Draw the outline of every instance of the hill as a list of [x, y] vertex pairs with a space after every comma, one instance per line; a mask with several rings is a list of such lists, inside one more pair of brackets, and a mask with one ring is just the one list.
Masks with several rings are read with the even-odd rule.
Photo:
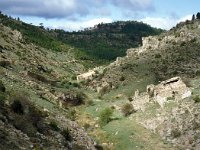
[[[110, 61], [115, 59], [116, 57], [121, 56], [125, 56], [126, 50], [127, 49], [131, 47], [137, 47], [142, 44], [141, 43], [142, 37], [145, 37], [151, 35], [157, 35], [164, 31], [160, 29], [153, 28], [150, 26], [141, 22], [131, 21], [117, 21], [119, 22], [107, 23], [103, 24], [103, 23], [99, 24], [92, 28], [85, 29], [84, 31], [74, 32], [66, 32], [62, 30], [55, 30], [56, 33], [58, 33], [57, 37], [64, 42], [77, 48], [85, 52], [90, 56], [91, 56], [93, 60], [105, 60]], [[81, 58], [84, 59], [88, 59], [86, 58]]]
[[[117, 22], [109, 24], [100, 24], [93, 28], [82, 31], [71, 33], [59, 30], [49, 30], [24, 23], [18, 19], [13, 19], [1, 14], [0, 19], [0, 133], [0, 149], [81, 149], [129, 150], [135, 149], [140, 150], [156, 150], [199, 149], [200, 91], [200, 68], [199, 63], [200, 59], [200, 19], [195, 19], [181, 23], [170, 30], [159, 34], [160, 30], [154, 29], [147, 25], [136, 22]], [[121, 51], [109, 52], [108, 58], [104, 56], [113, 45]], [[103, 64], [105, 65], [87, 71], [89, 67]], [[108, 62], [117, 57], [115, 61], [106, 66], [104, 62]], [[121, 53], [127, 45], [126, 57]], [[101, 47], [105, 48], [103, 53], [97, 53]], [[147, 36], [154, 33], [156, 36]]]
[[[180, 23], [169, 31], [157, 36], [151, 36], [143, 38], [142, 47], [129, 49], [128, 48], [126, 57], [118, 57], [116, 61], [105, 67], [100, 75], [94, 76], [93, 80], [87, 84], [87, 86], [98, 92], [98, 96], [101, 100], [101, 102], [96, 102], [96, 107], [100, 109], [104, 106], [114, 108], [114, 116], [119, 117], [118, 120], [111, 121], [102, 129], [117, 141], [117, 147], [123, 145], [126, 149], [130, 149], [134, 146], [137, 149], [143, 149], [144, 147], [148, 149], [195, 149], [199, 149], [198, 139], [199, 137], [198, 131], [200, 126], [197, 126], [199, 118], [199, 112], [196, 111], [200, 108], [199, 98], [200, 96], [199, 87], [200, 78], [199, 73], [200, 68], [199, 64], [200, 52], [199, 50], [200, 46], [199, 34], [200, 36], [200, 22], [199, 18], [194, 20]], [[138, 124], [146, 129], [155, 133], [161, 139], [165, 140], [165, 148], [158, 146], [151, 148], [152, 144], [147, 143], [143, 144], [136, 142], [136, 146], [132, 143], [132, 139], [126, 137], [131, 137], [136, 141], [138, 140], [136, 134], [131, 134], [133, 127], [136, 131]], [[146, 139], [147, 134], [140, 133], [142, 139], [146, 142], [145, 137]], [[118, 114], [120, 112], [128, 117], [123, 118]], [[186, 91], [185, 95], [180, 96], [181, 90]], [[113, 136], [111, 132], [116, 131], [117, 135]], [[88, 108], [89, 112], [93, 110], [93, 106]], [[149, 142], [155, 140], [155, 138], [147, 141]], [[125, 133], [126, 129], [130, 132]], [[149, 133], [145, 129], [144, 132]], [[123, 141], [123, 143], [121, 139], [127, 139]], [[171, 144], [173, 147], [169, 148]], [[140, 148], [136, 147], [140, 145]]]
[[27, 43], [22, 34], [18, 31], [5, 26], [1, 24], [0, 27], [0, 138], [1, 136], [0, 145], [0, 149], [74, 149], [78, 148], [85, 149], [89, 148], [94, 149], [95, 143], [76, 122], [72, 121], [75, 116], [75, 110], [67, 110], [62, 104], [64, 101], [63, 95], [70, 96], [69, 100], [72, 105], [78, 105], [82, 103], [85, 98], [83, 93], [79, 89], [79, 84], [73, 79], [76, 78], [76, 74], [84, 71], [84, 66], [76, 61], [69, 51], [69, 49], [62, 51], [55, 51], [47, 49], [31, 43]]
[[141, 42], [141, 38], [144, 36], [160, 34], [163, 30], [150, 27], [150, 26], [145, 24], [133, 21], [123, 22], [116, 22], [108, 24], [100, 24], [90, 30], [86, 29], [85, 31], [75, 32], [67, 32], [63, 30], [59, 30], [55, 29], [56, 30], [45, 29], [42, 25], [38, 27], [33, 25], [22, 22], [18, 17], [18, 19], [14, 19], [3, 14], [0, 14], [0, 19], [2, 24], [11, 28], [19, 31], [23, 34], [24, 40], [28, 43], [33, 43], [39, 46], [56, 51], [61, 51], [66, 50], [72, 48], [70, 52], [73, 53], [76, 59], [81, 61], [86, 67], [93, 67], [97, 65], [102, 65], [109, 62], [119, 56], [124, 56], [127, 48], [140, 46]]

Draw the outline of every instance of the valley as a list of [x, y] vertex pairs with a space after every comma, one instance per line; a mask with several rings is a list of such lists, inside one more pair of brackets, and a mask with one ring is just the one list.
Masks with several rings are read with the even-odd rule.
[[148, 25], [137, 22], [117, 22], [109, 24], [100, 24], [92, 28], [77, 32], [67, 32], [60, 30], [51, 30], [27, 24], [1, 14], [0, 21], [0, 141], [0, 149], [58, 149], [81, 150], [162, 150], [174, 150], [185, 149], [198, 150], [200, 146], [200, 65], [200, 19], [182, 22], [168, 31], [152, 28]]

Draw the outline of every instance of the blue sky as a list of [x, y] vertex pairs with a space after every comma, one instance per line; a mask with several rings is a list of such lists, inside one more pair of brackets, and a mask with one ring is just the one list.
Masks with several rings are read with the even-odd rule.
[[103, 22], [107, 22], [105, 23], [121, 20], [133, 20], [142, 21], [153, 26], [165, 29], [169, 29], [174, 26], [179, 22], [187, 19], [191, 19], [192, 14], [195, 14], [200, 11], [200, 0], [0, 0], [0, 10], [4, 13], [10, 15], [14, 17], [20, 17], [20, 19], [28, 23], [32, 23], [39, 26], [39, 23], [43, 23], [45, 27], [54, 28], [59, 28], [70, 31], [75, 30], [80, 30], [87, 27], [91, 27], [97, 24]]

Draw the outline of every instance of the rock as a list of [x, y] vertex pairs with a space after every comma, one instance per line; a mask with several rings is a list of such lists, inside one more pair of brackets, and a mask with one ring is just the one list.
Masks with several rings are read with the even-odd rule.
[[148, 102], [149, 104], [150, 98], [149, 100], [149, 95], [146, 93], [141, 93], [140, 95], [138, 90], [136, 90], [134, 98], [132, 99], [135, 99], [131, 102], [135, 111], [140, 110], [145, 111], [145, 107]]
[[108, 82], [104, 82], [98, 87], [97, 88], [97, 92], [101, 95], [103, 95], [111, 89], [111, 87], [109, 83]]
[[84, 73], [77, 76], [77, 80], [78, 82], [83, 81], [92, 80], [95, 74], [96, 74], [95, 71], [91, 70], [88, 72]]
[[20, 32], [16, 30], [15, 30], [11, 33], [13, 33], [13, 38], [18, 41], [21, 41], [22, 40], [22, 36], [21, 32]]
[[175, 77], [168, 80], [162, 82], [154, 87], [151, 86], [153, 89], [150, 90], [154, 92], [154, 100], [159, 103], [160, 106], [163, 107], [164, 107], [164, 102], [165, 104], [169, 97], [171, 99], [177, 100], [177, 101], [187, 97], [191, 96], [191, 92], [189, 88], [186, 85], [181, 79], [180, 77]]

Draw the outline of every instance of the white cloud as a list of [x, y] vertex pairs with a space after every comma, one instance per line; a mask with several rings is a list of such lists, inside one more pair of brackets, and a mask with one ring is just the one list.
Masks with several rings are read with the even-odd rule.
[[188, 20], [191, 20], [192, 16], [193, 15], [188, 15], [186, 16], [185, 16], [181, 18], [177, 19], [172, 17], [156, 18], [151, 17], [147, 17], [140, 20], [138, 21], [141, 21], [150, 25], [154, 27], [160, 28], [168, 30], [176, 25], [177, 23]]
[[112, 21], [112, 19], [108, 18], [97, 18], [99, 19], [94, 19], [82, 21], [67, 21], [65, 24], [65, 21], [62, 21], [62, 24], [64, 25], [60, 26], [60, 24], [56, 24], [55, 22], [54, 26], [52, 26], [49, 28], [63, 29], [67, 31], [75, 31], [82, 30], [86, 28], [93, 27], [93, 26], [103, 22], [104, 23], [111, 23]]
[[154, 10], [153, 1], [154, 0], [0, 0], [0, 10], [10, 15], [31, 16], [40, 17], [48, 19], [57, 18], [68, 18], [68, 19], [76, 17], [89, 16], [101, 16], [105, 15], [109, 16], [111, 14], [108, 10], [110, 6], [114, 6], [118, 11], [123, 11], [128, 10], [132, 12], [138, 11], [141, 12], [146, 12]]
[[177, 22], [183, 22], [181, 21], [191, 20], [192, 18], [192, 14], [188, 14], [190, 15], [187, 15], [179, 19]]

